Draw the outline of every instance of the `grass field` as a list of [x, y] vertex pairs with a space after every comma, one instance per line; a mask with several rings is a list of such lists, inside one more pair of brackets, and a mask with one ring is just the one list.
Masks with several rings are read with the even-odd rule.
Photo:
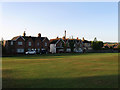
[[45, 55], [40, 56], [40, 55], [23, 56], [9, 57], [3, 57], [2, 60], [2, 78], [3, 88], [117, 88], [118, 86], [118, 53], [87, 53], [83, 54], [65, 54]]

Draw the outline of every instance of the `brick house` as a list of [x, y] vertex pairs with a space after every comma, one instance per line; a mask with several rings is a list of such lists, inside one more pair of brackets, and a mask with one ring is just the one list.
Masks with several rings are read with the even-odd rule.
[[46, 50], [46, 52], [49, 52], [49, 39], [46, 37], [41, 37], [41, 35], [39, 32], [38, 37], [28, 36], [27, 37], [25, 32], [24, 31], [23, 36], [18, 36], [14, 37], [10, 40], [8, 40], [4, 41], [4, 45], [8, 54], [14, 53], [13, 54], [21, 53], [25, 53], [27, 51], [34, 50], [38, 51], [36, 52], [39, 53], [43, 50]]

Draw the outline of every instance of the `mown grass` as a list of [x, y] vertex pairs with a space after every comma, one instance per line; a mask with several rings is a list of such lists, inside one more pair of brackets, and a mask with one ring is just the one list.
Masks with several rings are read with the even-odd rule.
[[41, 55], [22, 56], [8, 57], [3, 57], [2, 60], [2, 76], [3, 88], [117, 88], [118, 86], [118, 53], [87, 53], [85, 54], [61, 54], [49, 55], [45, 55], [39, 56]]

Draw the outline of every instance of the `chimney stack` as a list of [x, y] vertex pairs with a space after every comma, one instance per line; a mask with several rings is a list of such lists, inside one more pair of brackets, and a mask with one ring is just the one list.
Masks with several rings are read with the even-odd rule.
[[40, 34], [39, 32], [38, 37], [41, 37], [41, 33]]
[[66, 38], [66, 29], [65, 31], [65, 40]]
[[83, 36], [82, 41], [84, 41], [85, 40]]
[[26, 36], [26, 34], [24, 30], [23, 36]]
[[57, 38], [58, 40], [58, 35]]
[[77, 39], [78, 41], [78, 36]]

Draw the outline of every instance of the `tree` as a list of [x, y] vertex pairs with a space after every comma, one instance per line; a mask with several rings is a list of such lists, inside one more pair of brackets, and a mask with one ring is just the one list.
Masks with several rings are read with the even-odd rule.
[[113, 46], [110, 46], [110, 49], [113, 49]]
[[69, 43], [71, 51], [72, 53], [74, 50], [74, 41], [70, 41]]
[[94, 39], [94, 42], [98, 41], [97, 40], [96, 36]]
[[6, 54], [6, 50], [4, 44], [4, 40], [5, 39], [1, 38], [1, 44], [2, 50], [2, 54]]
[[118, 44], [118, 52], [120, 52], [120, 44]]
[[91, 46], [93, 46], [91, 47], [95, 50], [101, 50], [103, 46], [103, 42], [101, 41], [94, 41], [96, 42], [93, 41]]

